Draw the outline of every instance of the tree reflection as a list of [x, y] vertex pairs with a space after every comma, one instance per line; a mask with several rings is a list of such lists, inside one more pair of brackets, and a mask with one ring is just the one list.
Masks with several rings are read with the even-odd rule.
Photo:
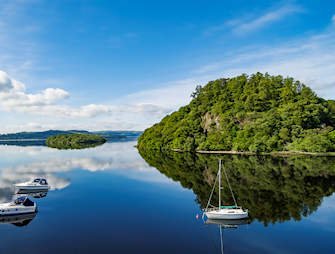
[[[316, 211], [322, 202], [323, 197], [331, 195], [335, 189], [335, 158], [325, 157], [279, 157], [263, 156], [259, 157], [255, 156], [223, 155], [225, 156], [211, 155], [203, 155], [187, 153], [164, 153], [156, 151], [139, 151], [142, 157], [151, 165], [170, 178], [181, 183], [182, 186], [193, 190], [197, 197], [197, 201], [202, 209], [206, 204], [218, 169], [218, 158], [222, 159], [231, 184], [238, 202], [242, 206], [249, 209], [249, 213], [252, 219], [256, 219], [266, 224], [286, 221], [291, 219], [300, 220], [303, 216], [307, 216]], [[233, 201], [229, 192], [227, 181], [222, 182], [224, 201], [230, 205]], [[216, 192], [213, 197], [214, 203], [219, 198]]]

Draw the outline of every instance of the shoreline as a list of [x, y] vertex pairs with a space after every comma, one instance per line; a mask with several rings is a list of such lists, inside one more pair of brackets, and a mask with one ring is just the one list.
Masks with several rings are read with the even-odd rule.
[[[264, 152], [259, 153], [253, 152], [233, 151], [214, 151], [200, 150], [196, 150], [195, 152], [200, 154], [204, 154], [231, 155], [236, 155], [257, 156], [278, 156], [282, 157], [297, 156], [307, 156], [328, 157], [335, 157], [335, 152], [315, 153], [311, 152], [293, 151], [284, 151]], [[182, 152], [187, 152], [180, 149], [171, 149], [172, 151], [177, 152], [184, 153]]]
[[1, 140], [0, 138], [0, 142], [17, 142], [32, 141], [43, 141], [47, 139], [35, 139], [31, 138], [33, 139], [3, 139]]

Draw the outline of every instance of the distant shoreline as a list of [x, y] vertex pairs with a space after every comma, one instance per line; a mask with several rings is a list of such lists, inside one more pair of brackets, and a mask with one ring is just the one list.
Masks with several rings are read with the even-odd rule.
[[47, 139], [0, 139], [0, 142], [9, 142], [14, 141], [12, 142], [21, 141], [43, 141]]
[[[258, 153], [254, 152], [233, 151], [212, 151], [200, 150], [196, 150], [196, 153], [203, 154], [210, 154], [233, 155], [237, 155], [258, 156], [278, 156], [282, 157], [297, 156], [316, 156], [331, 157], [335, 157], [335, 152], [315, 153], [311, 152], [291, 151], [285, 151], [265, 152]], [[177, 152], [187, 152], [180, 149], [172, 149], [172, 151]]]

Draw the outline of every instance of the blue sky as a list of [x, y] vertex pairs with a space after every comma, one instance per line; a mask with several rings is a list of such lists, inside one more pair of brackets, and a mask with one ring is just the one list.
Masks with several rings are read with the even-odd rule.
[[314, 89], [321, 97], [335, 99], [335, 1], [165, 1], [84, 1], [0, 0], [0, 112], [3, 123], [0, 127], [0, 133], [27, 130], [64, 129], [115, 130], [123, 129], [141, 130], [160, 120], [164, 115], [187, 103], [195, 86], [217, 78], [259, 71], [292, 76], [301, 80]]

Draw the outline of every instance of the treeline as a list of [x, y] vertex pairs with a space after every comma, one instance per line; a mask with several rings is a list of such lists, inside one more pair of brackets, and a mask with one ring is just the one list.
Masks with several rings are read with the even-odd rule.
[[189, 105], [182, 107], [177, 111], [167, 116], [159, 123], [146, 130], [140, 137], [137, 146], [141, 149], [168, 150], [176, 149], [184, 151], [210, 150], [262, 152], [283, 151], [326, 152], [335, 151], [335, 101], [320, 98], [308, 87], [292, 78], [285, 78], [281, 76], [272, 76], [268, 74], [257, 73], [251, 76], [241, 75], [233, 78], [211, 81], [205, 87], [198, 86], [192, 96], [193, 98]]
[[46, 143], [46, 145], [53, 148], [64, 149], [79, 149], [98, 146], [106, 142], [105, 138], [99, 135], [91, 134], [82, 134], [76, 133], [78, 134], [63, 134], [52, 136], [47, 138]]
[[42, 139], [40, 140], [46, 139], [51, 136], [56, 135], [65, 134], [78, 133], [89, 134], [89, 132], [84, 130], [65, 130], [67, 131], [59, 130], [46, 130], [48, 131], [28, 132], [9, 133], [7, 134], [0, 134], [0, 140], [15, 140], [22, 139], [20, 140], [29, 139]]

